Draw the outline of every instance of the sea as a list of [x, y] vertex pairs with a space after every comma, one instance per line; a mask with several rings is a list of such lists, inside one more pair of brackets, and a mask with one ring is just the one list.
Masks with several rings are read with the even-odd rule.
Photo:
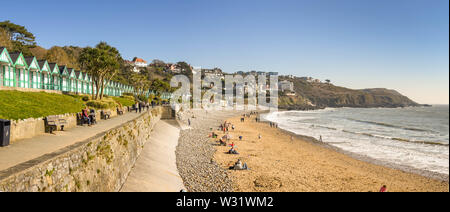
[[418, 169], [445, 174], [449, 175], [449, 105], [434, 105], [430, 107], [384, 108], [329, 108], [321, 110], [307, 111], [280, 111], [266, 114], [261, 118], [278, 123], [280, 128], [294, 133], [313, 137], [319, 140], [322, 136], [322, 141], [347, 151], [388, 163], [408, 166]]

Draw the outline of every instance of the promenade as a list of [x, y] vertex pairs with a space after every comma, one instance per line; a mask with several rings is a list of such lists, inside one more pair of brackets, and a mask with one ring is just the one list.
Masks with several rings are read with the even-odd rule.
[[180, 127], [176, 120], [160, 120], [155, 126], [149, 140], [145, 145], [143, 150], [131, 171], [126, 181], [121, 190], [121, 192], [178, 192], [182, 189], [185, 189], [181, 178], [177, 169], [175, 152], [178, 142], [180, 131]]
[[96, 125], [88, 126], [80, 126], [62, 131], [56, 131], [55, 135], [51, 134], [45, 134], [34, 137], [33, 138], [20, 140], [6, 147], [0, 147], [0, 171], [2, 171], [25, 162], [56, 151], [63, 148], [83, 141], [96, 135], [110, 130], [138, 117], [144, 113], [129, 112], [121, 116], [117, 116], [107, 120], [99, 120]]

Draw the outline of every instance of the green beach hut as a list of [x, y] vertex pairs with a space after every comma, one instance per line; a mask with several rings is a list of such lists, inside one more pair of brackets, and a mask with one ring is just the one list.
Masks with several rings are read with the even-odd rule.
[[70, 88], [69, 85], [69, 73], [67, 68], [64, 64], [63, 66], [59, 66], [59, 72], [60, 82], [60, 86], [59, 88], [61, 91], [68, 92]]
[[40, 68], [37, 60], [36, 57], [32, 56], [28, 57], [25, 57], [25, 60], [28, 65], [28, 72], [29, 82], [30, 88], [39, 89], [40, 89], [41, 80], [40, 75]]
[[28, 88], [29, 88], [29, 83], [28, 66], [22, 53], [21, 52], [18, 52], [14, 53], [10, 53], [10, 57], [13, 63], [14, 71], [17, 80], [16, 81], [15, 87]]
[[58, 65], [55, 63], [48, 63], [48, 64], [50, 68], [49, 74], [50, 90], [60, 90], [60, 73]]
[[6, 86], [11, 87], [15, 86], [15, 76], [14, 72], [13, 63], [7, 50], [5, 47], [0, 47], [0, 86]]
[[81, 94], [82, 92], [82, 86], [83, 82], [82, 84], [83, 78], [83, 72], [79, 71], [75, 71], [76, 77], [76, 82], [77, 86], [76, 93]]
[[39, 60], [38, 63], [40, 70], [40, 89], [52, 90], [51, 89], [51, 82], [50, 67], [47, 61], [45, 60]]
[[75, 69], [71, 68], [68, 68], [69, 78], [69, 91], [72, 92], [76, 92], [77, 89], [76, 84], [76, 76]]

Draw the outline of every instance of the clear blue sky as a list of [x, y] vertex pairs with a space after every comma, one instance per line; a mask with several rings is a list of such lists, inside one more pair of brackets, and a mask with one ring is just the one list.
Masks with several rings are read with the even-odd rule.
[[187, 61], [194, 66], [211, 67], [220, 67], [227, 72], [256, 70], [261, 71], [277, 71], [283, 74], [293, 74], [299, 76], [310, 76], [321, 79], [331, 79], [334, 84], [354, 88], [385, 87], [395, 89], [421, 103], [449, 103], [449, 0], [443, 0], [295, 0], [289, 1], [239, 0], [131, 1], [41, 1], [1, 1], [0, 6], [0, 20], [10, 20], [15, 23], [25, 26], [36, 35], [38, 44], [46, 48], [56, 45], [92, 46], [101, 41], [106, 41], [120, 50], [124, 58], [130, 59], [136, 55], [150, 61], [157, 58], [168, 62]]

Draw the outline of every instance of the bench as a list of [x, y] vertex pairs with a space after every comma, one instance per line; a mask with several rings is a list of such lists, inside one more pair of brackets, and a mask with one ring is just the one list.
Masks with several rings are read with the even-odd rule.
[[124, 113], [124, 112], [123, 108], [117, 108], [117, 115], [123, 115]]
[[85, 122], [83, 118], [82, 120], [82, 113], [76, 113], [77, 123], [77, 125], [79, 125], [83, 126], [84, 122]]
[[62, 132], [63, 130], [64, 132], [64, 126], [67, 125], [67, 121], [66, 118], [61, 118], [55, 115], [51, 115], [53, 116], [47, 116], [45, 119], [46, 132], [48, 132], [51, 134], [53, 134], [53, 131], [57, 131], [59, 126]]
[[108, 120], [106, 119], [110, 119], [111, 115], [111, 111], [103, 111], [102, 109], [101, 114], [101, 119]]

